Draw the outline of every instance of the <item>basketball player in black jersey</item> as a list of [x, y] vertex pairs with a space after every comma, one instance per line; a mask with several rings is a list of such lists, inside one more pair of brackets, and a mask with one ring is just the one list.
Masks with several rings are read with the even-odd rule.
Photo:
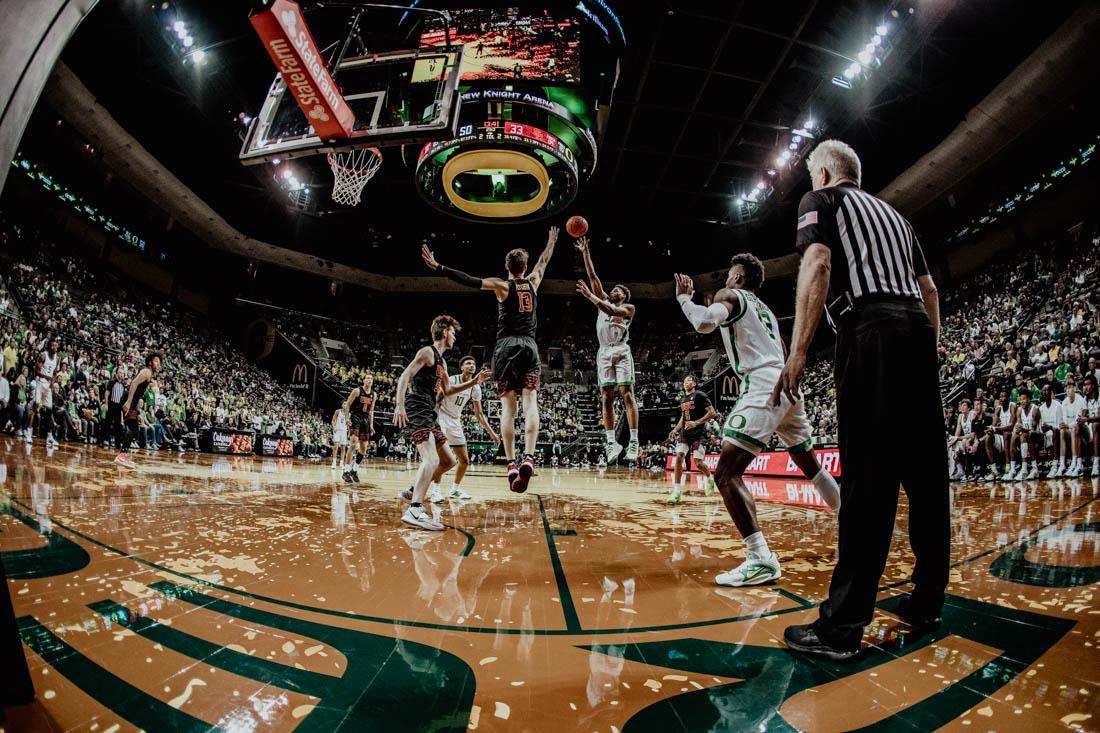
[[139, 370], [131, 382], [127, 395], [122, 404], [121, 415], [123, 419], [123, 434], [121, 449], [114, 462], [126, 468], [134, 469], [136, 465], [129, 455], [129, 449], [134, 437], [138, 430], [138, 410], [140, 401], [144, 399], [145, 392], [154, 378], [161, 368], [162, 364], [161, 356], [156, 353], [149, 353], [145, 360], [145, 366]]
[[[374, 434], [373, 421], [376, 396], [372, 391], [373, 375], [364, 374], [362, 385], [353, 389], [349, 394], [343, 406], [344, 411], [349, 420], [351, 438], [346, 449], [347, 454], [344, 460], [344, 471], [342, 477], [345, 482], [359, 482], [357, 467], [366, 455], [370, 438]], [[358, 446], [358, 455], [352, 455]]]
[[484, 369], [470, 381], [455, 385], [450, 384], [442, 354], [454, 346], [460, 323], [450, 316], [439, 315], [431, 323], [432, 344], [421, 348], [403, 372], [398, 381], [393, 423], [398, 428], [410, 428], [412, 445], [418, 450], [421, 462], [412, 491], [411, 504], [400, 520], [407, 524], [432, 531], [441, 531], [444, 526], [425, 511], [422, 504], [436, 469], [443, 473], [450, 469], [456, 462], [442, 431], [437, 425], [438, 407], [443, 397], [463, 391], [489, 379], [490, 373]]
[[[461, 284], [493, 292], [498, 302], [498, 327], [493, 356], [493, 374], [501, 399], [501, 434], [509, 463], [508, 478], [511, 490], [520, 493], [526, 491], [534, 469], [534, 454], [539, 427], [537, 396], [540, 378], [540, 363], [535, 339], [537, 322], [537, 291], [555, 247], [559, 232], [558, 227], [552, 226], [549, 231], [547, 244], [529, 274], [527, 270], [529, 255], [525, 249], [513, 249], [506, 256], [507, 279], [493, 278], [478, 278], [440, 264], [426, 245], [422, 246], [422, 256], [428, 267]], [[522, 463], [516, 464], [514, 420], [517, 408], [517, 395], [521, 395], [525, 420], [525, 450]]]

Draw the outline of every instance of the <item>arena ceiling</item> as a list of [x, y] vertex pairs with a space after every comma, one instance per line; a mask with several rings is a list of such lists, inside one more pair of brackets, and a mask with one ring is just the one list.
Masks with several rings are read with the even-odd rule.
[[[616, 3], [629, 41], [597, 172], [572, 209], [589, 217], [598, 241], [631, 256], [618, 258], [614, 277], [655, 282], [674, 269], [705, 270], [719, 268], [731, 252], [748, 249], [765, 258], [789, 253], [793, 208], [808, 183], [801, 166], [768, 178], [777, 154], [809, 116], [824, 126], [824, 135], [844, 137], [858, 149], [865, 162], [865, 187], [876, 192], [944, 138], [963, 116], [1074, 12], [1078, 3], [1032, 3], [1019, 0], [915, 0], [911, 3], [806, 0]], [[248, 22], [249, 3], [173, 2], [208, 55], [202, 66], [184, 64], [164, 33], [159, 6], [137, 0], [101, 0], [64, 52], [64, 62], [133, 136], [235, 227], [251, 237], [386, 274], [420, 273], [415, 243], [428, 237], [447, 258], [487, 255], [495, 267], [500, 252], [517, 244], [540, 245], [545, 225], [499, 226], [465, 224], [433, 212], [417, 198], [408, 169], [393, 155], [356, 209], [302, 212], [289, 205], [266, 166], [246, 168], [237, 161], [241, 140], [240, 113], [256, 114], [274, 71]], [[896, 46], [878, 69], [846, 90], [834, 83], [892, 8], [898, 10]], [[761, 206], [745, 208], [739, 198], [763, 179], [775, 190]], [[563, 256], [553, 265], [555, 277], [568, 277], [578, 263]], [[317, 168], [314, 180], [323, 186], [327, 172]]]

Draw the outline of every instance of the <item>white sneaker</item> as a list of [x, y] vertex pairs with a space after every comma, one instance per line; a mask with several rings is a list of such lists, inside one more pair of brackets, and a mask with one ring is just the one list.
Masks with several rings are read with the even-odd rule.
[[716, 485], [713, 476], [709, 476], [706, 480], [706, 484], [704, 494], [707, 497], [711, 497], [715, 495], [716, 491]]
[[431, 488], [430, 497], [430, 501], [436, 504], [441, 503], [445, 501], [441, 488], [438, 484], [434, 484]]
[[1082, 466], [1074, 464], [1065, 475], [1068, 477], [1080, 477], [1082, 473]]
[[667, 499], [667, 503], [672, 504], [679, 504], [682, 500], [682, 496], [680, 487], [676, 485]]
[[749, 585], [757, 585], [774, 581], [782, 577], [781, 569], [776, 555], [773, 551], [769, 557], [760, 557], [750, 551], [745, 561], [736, 568], [715, 577], [716, 584], [726, 586], [737, 587]]
[[1054, 465], [1056, 466], [1052, 466], [1047, 475], [1047, 478], [1055, 478], [1063, 476], [1063, 466], [1059, 465]]
[[53, 435], [52, 433], [48, 433], [46, 440], [47, 446], [58, 447], [60, 444]]
[[454, 486], [449, 495], [449, 499], [464, 501], [471, 500], [473, 497], [457, 486]]
[[423, 507], [414, 507], [410, 506], [401, 518], [401, 521], [412, 526], [431, 531], [441, 531], [444, 529], [443, 525], [433, 519], [433, 517], [425, 511]]
[[1027, 474], [1027, 470], [1026, 465], [1020, 468], [1018, 472], [1011, 477], [1011, 480], [1016, 481], [1021, 481], [1025, 479]]
[[1033, 465], [1031, 471], [1026, 475], [1026, 479], [1033, 480], [1038, 478], [1038, 469], [1037, 465]]
[[30, 428], [24, 430], [24, 438], [26, 443], [31, 444], [33, 441], [33, 434]]
[[631, 440], [628, 444], [625, 457], [625, 460], [630, 461], [636, 461], [638, 457], [640, 449], [639, 442], [636, 440]]
[[623, 451], [623, 446], [615, 441], [613, 441], [606, 444], [605, 451], [606, 462], [609, 464], [615, 461]]

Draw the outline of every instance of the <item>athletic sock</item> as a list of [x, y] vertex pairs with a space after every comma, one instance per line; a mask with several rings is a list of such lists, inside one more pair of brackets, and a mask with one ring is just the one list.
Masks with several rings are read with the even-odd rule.
[[422, 508], [422, 504], [421, 502], [417, 502], [413, 501], [415, 502], [411, 502], [410, 507], [411, 508]]
[[822, 468], [812, 479], [813, 484], [822, 498], [831, 509], [836, 510], [840, 505], [840, 493], [838, 484], [828, 471]]
[[759, 531], [744, 538], [748, 550], [759, 557], [765, 558], [770, 557], [770, 551], [766, 540], [762, 532]]
[[630, 440], [633, 442], [638, 442], [639, 436], [639, 429], [630, 429]]
[[612, 443], [616, 442], [615, 439], [615, 430], [606, 430], [606, 435], [607, 443]]

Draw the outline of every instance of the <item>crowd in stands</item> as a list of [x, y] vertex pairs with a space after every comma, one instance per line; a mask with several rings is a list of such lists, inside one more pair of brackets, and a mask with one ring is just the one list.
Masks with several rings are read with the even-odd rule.
[[[1042, 475], [1053, 478], [1063, 475], [1100, 475], [1095, 436], [1100, 427], [1096, 422], [1098, 403], [1094, 384], [1089, 397], [1083, 395], [1086, 379], [1100, 380], [1100, 234], [1094, 229], [1074, 241], [1062, 238], [1044, 242], [1033, 252], [975, 278], [975, 297], [968, 321], [956, 320], [951, 336], [944, 338], [941, 353], [946, 369], [945, 387], [955, 387], [945, 408], [945, 430], [951, 445], [952, 475], [956, 480], [1000, 478], [1033, 479], [1040, 476], [1039, 459], [1045, 459]], [[1030, 409], [1037, 405], [1038, 425], [1024, 426], [1021, 394]]]
[[[148, 297], [122, 286], [84, 260], [68, 256], [37, 232], [6, 219], [0, 222], [0, 246], [7, 276], [7, 304], [0, 312], [0, 338], [4, 352], [4, 379], [9, 392], [0, 426], [29, 438], [34, 430], [51, 439], [117, 444], [120, 438], [118, 423], [105, 421], [110, 405], [122, 400], [130, 381], [151, 351], [161, 353], [164, 368], [140, 400], [138, 445], [143, 448], [196, 448], [197, 431], [203, 427], [224, 426], [282, 435], [295, 439], [302, 453], [315, 454], [329, 432], [323, 420], [264, 371], [249, 363], [226, 339], [189, 312], [163, 299]], [[56, 346], [57, 368], [48, 380], [53, 406], [35, 406], [40, 354], [49, 350], [52, 341]]]
[[[58, 341], [58, 367], [50, 382], [53, 407], [39, 415], [32, 427], [59, 439], [117, 444], [117, 426], [104, 424], [109, 406], [152, 350], [162, 354], [165, 367], [142, 400], [139, 445], [152, 448], [194, 448], [196, 432], [205, 427], [223, 426], [291, 436], [304, 456], [324, 452], [331, 433], [328, 420], [255, 366], [204, 321], [166, 300], [125, 287], [88, 261], [67, 255], [37, 233], [0, 219], [0, 252], [7, 277], [0, 279], [0, 345], [4, 369], [0, 381], [0, 428], [23, 431], [32, 425], [39, 354]], [[951, 403], [944, 423], [953, 442], [954, 476], [961, 478], [1006, 469], [1021, 454], [991, 456], [985, 439], [996, 411], [1025, 391], [1040, 401], [1045, 385], [1057, 401], [1073, 386], [1078, 392], [1100, 356], [1100, 240], [1092, 230], [1072, 241], [1062, 237], [1019, 252], [1003, 262], [982, 268], [941, 289], [942, 330], [939, 349], [942, 392]], [[270, 319], [289, 340], [317, 361], [323, 379], [342, 397], [361, 382], [364, 374], [373, 375], [380, 426], [386, 425], [400, 369], [426, 340], [413, 315], [391, 330], [293, 311], [281, 311]], [[544, 343], [563, 363], [550, 359], [540, 400], [541, 440], [561, 446], [578, 445], [577, 461], [587, 457], [584, 439], [599, 436], [599, 392], [592, 380], [596, 342], [585, 310], [577, 309], [569, 323], [547, 324], [561, 335]], [[633, 331], [639, 408], [671, 412], [689, 366], [686, 355], [716, 348], [713, 338], [693, 333], [673, 309], [637, 320]], [[802, 388], [817, 439], [834, 440], [837, 427], [831, 357], [823, 355], [808, 365]], [[463, 329], [455, 356], [470, 353], [486, 364], [493, 344], [493, 319], [462, 313]], [[406, 449], [391, 428], [378, 431], [377, 455], [398, 459]], [[470, 411], [464, 415], [471, 443], [488, 438]], [[496, 422], [494, 384], [483, 385], [485, 412]], [[721, 447], [717, 421], [706, 436], [711, 450]], [[1074, 425], [1058, 425], [1071, 433], [1057, 442], [1068, 456]], [[725, 364], [721, 359], [709, 361], [702, 372]], [[480, 314], [485, 303], [470, 301]]]

